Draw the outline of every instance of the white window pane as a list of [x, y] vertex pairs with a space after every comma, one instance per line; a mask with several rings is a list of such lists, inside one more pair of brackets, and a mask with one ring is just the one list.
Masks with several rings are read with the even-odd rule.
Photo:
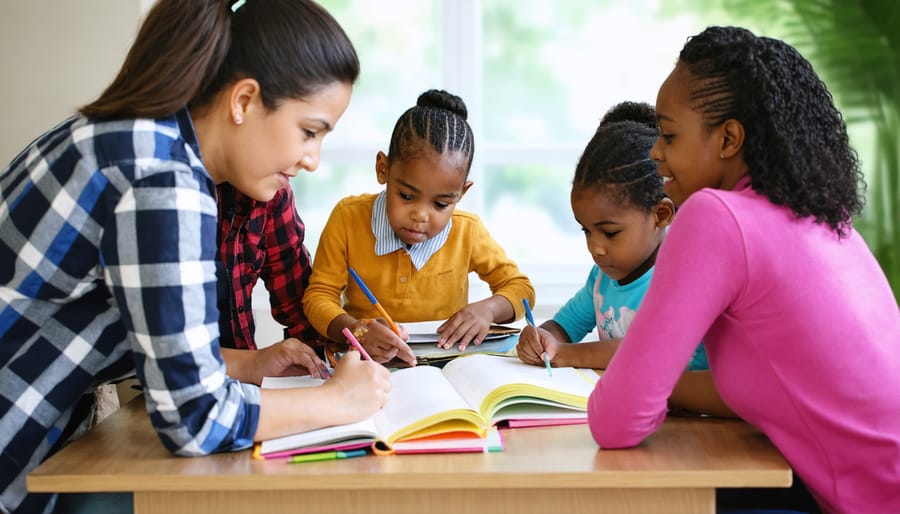
[[417, 96], [426, 89], [440, 86], [441, 64], [441, 26], [438, 18], [439, 6], [437, 0], [392, 0], [388, 2], [377, 0], [322, 0], [321, 4], [337, 19], [354, 44], [361, 63], [361, 74], [355, 86], [350, 105], [330, 138], [333, 145], [342, 147], [350, 143], [375, 142], [387, 147], [392, 127], [401, 113], [415, 104]]
[[692, 16], [662, 19], [657, 7], [660, 2], [642, 2], [631, 0], [600, 2], [547, 2], [543, 0], [485, 0], [483, 4], [483, 62], [484, 94], [483, 137], [491, 141], [513, 141], [533, 143], [587, 141], [603, 113], [618, 101], [627, 100], [654, 102], [658, 87], [670, 71], [687, 36], [695, 32], [696, 22]]

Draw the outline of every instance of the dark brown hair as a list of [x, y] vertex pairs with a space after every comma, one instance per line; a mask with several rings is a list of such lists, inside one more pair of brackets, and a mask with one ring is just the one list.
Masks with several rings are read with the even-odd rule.
[[260, 82], [262, 99], [267, 108], [275, 110], [280, 100], [304, 98], [323, 86], [335, 82], [354, 83], [359, 73], [359, 61], [352, 43], [335, 19], [323, 8], [311, 0], [247, 0], [243, 3], [232, 0], [159, 0], [148, 14], [116, 78], [97, 100], [79, 109], [82, 114], [92, 118], [167, 117], [188, 105], [205, 106], [225, 85], [248, 76]]

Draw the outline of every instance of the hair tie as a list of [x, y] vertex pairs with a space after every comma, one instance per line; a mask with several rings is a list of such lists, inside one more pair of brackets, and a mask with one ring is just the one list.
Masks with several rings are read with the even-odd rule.
[[231, 12], [234, 13], [238, 11], [245, 4], [247, 0], [236, 0], [230, 7]]

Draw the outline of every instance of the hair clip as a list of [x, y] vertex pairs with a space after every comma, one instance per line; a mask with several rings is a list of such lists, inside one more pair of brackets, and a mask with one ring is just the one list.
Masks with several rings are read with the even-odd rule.
[[230, 8], [232, 13], [234, 13], [238, 11], [246, 2], [246, 0], [237, 0], [232, 4]]

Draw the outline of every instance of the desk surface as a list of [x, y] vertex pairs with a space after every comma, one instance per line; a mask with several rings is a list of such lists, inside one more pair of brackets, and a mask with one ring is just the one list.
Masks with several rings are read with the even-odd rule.
[[599, 450], [585, 425], [504, 430], [505, 452], [484, 454], [403, 455], [290, 465], [282, 460], [252, 460], [248, 451], [218, 454], [199, 458], [178, 458], [167, 452], [152, 429], [141, 398], [131, 402], [92, 431], [49, 459], [28, 477], [29, 489], [36, 492], [59, 492], [223, 489], [249, 490], [306, 489], [345, 489], [350, 475], [356, 488], [406, 489], [425, 488], [491, 488], [506, 485], [521, 487], [785, 487], [791, 485], [791, 468], [766, 437], [742, 421], [686, 418], [670, 418], [638, 448], [623, 450]]

